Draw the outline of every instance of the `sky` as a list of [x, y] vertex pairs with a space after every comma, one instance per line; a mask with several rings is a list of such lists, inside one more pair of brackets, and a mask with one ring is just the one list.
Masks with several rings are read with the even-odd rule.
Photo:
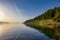
[[1, 20], [6, 21], [17, 21], [17, 22], [21, 21], [21, 22], [26, 20], [31, 19], [37, 16], [42, 14], [46, 11], [55, 7], [60, 7], [60, 0], [0, 0], [0, 21], [3, 21]]

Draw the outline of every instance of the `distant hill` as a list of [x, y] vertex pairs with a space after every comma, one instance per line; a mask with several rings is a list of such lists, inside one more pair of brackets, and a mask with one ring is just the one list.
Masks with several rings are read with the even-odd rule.
[[0, 24], [4, 24], [9, 22], [4, 22], [0, 21]]

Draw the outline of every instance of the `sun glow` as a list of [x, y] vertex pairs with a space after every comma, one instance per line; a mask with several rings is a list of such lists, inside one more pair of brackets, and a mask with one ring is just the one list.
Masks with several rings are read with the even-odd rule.
[[0, 10], [0, 20], [4, 18], [4, 14], [3, 11]]

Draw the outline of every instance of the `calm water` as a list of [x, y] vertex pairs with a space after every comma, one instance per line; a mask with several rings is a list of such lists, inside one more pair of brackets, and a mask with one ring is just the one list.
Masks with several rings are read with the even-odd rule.
[[26, 26], [23, 24], [0, 24], [0, 40], [53, 40], [49, 38], [41, 32], [33, 28]]

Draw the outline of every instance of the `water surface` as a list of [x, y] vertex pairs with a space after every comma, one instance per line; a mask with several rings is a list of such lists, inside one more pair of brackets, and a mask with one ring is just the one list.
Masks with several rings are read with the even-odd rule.
[[0, 40], [53, 40], [47, 36], [43, 33], [42, 32], [30, 27], [24, 25], [24, 24], [18, 23], [20, 24], [0, 24]]

